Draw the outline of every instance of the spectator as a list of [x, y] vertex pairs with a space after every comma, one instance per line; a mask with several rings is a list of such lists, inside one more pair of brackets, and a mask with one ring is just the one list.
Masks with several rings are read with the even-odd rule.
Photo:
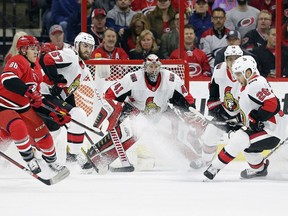
[[[210, 66], [208, 62], [208, 59], [205, 53], [201, 50], [195, 47], [195, 40], [196, 38], [193, 26], [189, 25], [185, 25], [184, 30], [184, 49], [185, 47], [184, 54], [184, 60], [188, 61], [189, 67], [189, 74], [190, 78], [197, 77], [204, 77], [211, 76], [211, 70]], [[175, 49], [171, 54], [170, 57], [172, 59], [178, 59], [179, 57], [179, 49]]]
[[49, 30], [51, 26], [51, 10], [52, 0], [38, 0], [38, 4], [40, 9], [41, 9], [42, 17], [42, 26], [41, 37], [42, 39], [45, 38], [44, 41], [48, 38]]
[[257, 27], [258, 28], [249, 31], [244, 37], [242, 41], [243, 47], [250, 51], [255, 47], [258, 47], [262, 45], [266, 45], [267, 35], [268, 37], [268, 32], [271, 26], [272, 20], [272, 15], [266, 10], [261, 10], [258, 16]]
[[52, 43], [58, 47], [61, 51], [64, 48], [71, 48], [73, 47], [69, 44], [64, 42], [64, 36], [65, 34], [61, 26], [62, 25], [54, 25], [50, 27], [49, 33], [49, 37]]
[[224, 47], [220, 49], [217, 53], [215, 57], [214, 66], [214, 67], [218, 64], [225, 61], [225, 58], [224, 53], [228, 46], [236, 45], [241, 47], [240, 48], [242, 49], [243, 53], [243, 55], [253, 55], [253, 54], [247, 51], [242, 47], [241, 46], [241, 36], [239, 32], [235, 30], [230, 30], [227, 35], [226, 38], [227, 42], [227, 46]]
[[175, 14], [176, 13], [173, 8], [171, 4], [171, 0], [157, 0], [157, 4], [155, 9], [147, 14], [147, 17], [149, 22], [151, 26], [151, 30], [155, 31], [156, 32], [158, 37], [161, 38], [163, 33], [169, 32], [170, 31], [175, 28], [174, 20]]
[[272, 16], [272, 25], [276, 24], [275, 23], [276, 7], [276, 0], [250, 0], [249, 5], [256, 8], [261, 11], [262, 10], [266, 10], [270, 12]]
[[[67, 25], [67, 42], [71, 44], [73, 44], [76, 37], [81, 31], [81, 21], [82, 17], [81, 12], [81, 7], [79, 7], [74, 13], [70, 14], [68, 18]], [[91, 20], [91, 16], [93, 9], [93, 4], [94, 0], [87, 0], [86, 3], [86, 10], [87, 24], [87, 28], [89, 29], [91, 25], [92, 21]]]
[[107, 28], [104, 33], [103, 41], [101, 46], [100, 46], [94, 50], [91, 56], [91, 58], [97, 58], [116, 59], [129, 59], [128, 55], [127, 54], [122, 48], [116, 47], [117, 39], [117, 35], [116, 31], [112, 28]]
[[251, 30], [256, 29], [257, 18], [260, 11], [254, 7], [248, 6], [247, 1], [248, 0], [237, 0], [238, 4], [237, 7], [234, 8], [227, 12], [227, 18], [225, 24], [226, 28], [230, 29], [231, 30], [236, 30], [240, 32], [241, 36], [242, 39], [246, 33]]
[[232, 9], [236, 7], [237, 5], [237, 0], [215, 0], [212, 6], [212, 10], [219, 7], [226, 11], [227, 12]]
[[112, 9], [113, 9], [113, 8], [115, 5], [116, 0], [104, 0], [106, 1], [100, 0], [95, 0], [94, 3], [94, 8], [100, 8], [105, 10], [106, 12]]
[[4, 58], [3, 66], [5, 66], [8, 60], [12, 57], [18, 54], [19, 52], [19, 51], [16, 47], [17, 42], [20, 37], [23, 36], [27, 35], [27, 33], [23, 31], [20, 31], [16, 33], [13, 38], [12, 44], [10, 48]]
[[[131, 7], [134, 11], [143, 13], [145, 15], [149, 12], [154, 10], [155, 9], [157, 4], [157, 0], [133, 0], [131, 4]], [[178, 0], [171, 0], [171, 3], [175, 11], [177, 11], [179, 7], [178, 2]]]
[[214, 8], [212, 12], [212, 17], [213, 27], [207, 30], [203, 33], [201, 38], [200, 41], [200, 49], [207, 55], [211, 69], [213, 70], [214, 66], [215, 57], [218, 51], [223, 47], [227, 46], [227, 43], [226, 36], [229, 31], [229, 29], [225, 28], [224, 24], [226, 19], [226, 12], [221, 8]]
[[[277, 28], [273, 27], [269, 30], [267, 40], [267, 45], [263, 45], [259, 47], [255, 47], [252, 51], [253, 54], [255, 54], [256, 60], [258, 64], [258, 68], [262, 76], [267, 77], [274, 77], [276, 76], [275, 67], [275, 57], [276, 37], [276, 29]], [[288, 63], [287, 58], [288, 60], [288, 48], [284, 46], [282, 46], [282, 55], [281, 76], [286, 77], [287, 77], [288, 73], [287, 69]]]
[[67, 28], [68, 20], [69, 16], [75, 12], [76, 11], [78, 11], [81, 6], [80, 4], [80, 0], [54, 0], [52, 1], [51, 12], [51, 19], [52, 23], [50, 24], [57, 24], [61, 25], [62, 28], [64, 33], [64, 40], [66, 43], [67, 39]]
[[137, 41], [136, 47], [135, 49], [130, 51], [129, 54], [129, 58], [132, 59], [146, 59], [147, 56], [151, 54], [157, 54], [155, 55], [159, 56], [159, 50], [157, 45], [156, 40], [153, 34], [150, 30], [146, 29], [141, 32]]
[[212, 27], [213, 27], [213, 23], [211, 21], [211, 16], [208, 12], [209, 7], [208, 6], [208, 1], [206, 0], [196, 0], [195, 5], [195, 10], [191, 17], [190, 15], [189, 21], [189, 25], [190, 24], [194, 27], [196, 36], [198, 40], [200, 39], [203, 32]]
[[[161, 53], [163, 58], [168, 59], [170, 55], [172, 52], [173, 51], [178, 48], [179, 44], [179, 13], [176, 13], [174, 18], [175, 28], [169, 32], [162, 35], [160, 49], [160, 53]], [[188, 16], [185, 12], [184, 15], [184, 25], [188, 24]], [[195, 39], [196, 41], [196, 38]]]
[[282, 45], [288, 47], [288, 19], [282, 27]]
[[107, 28], [106, 25], [106, 13], [104, 9], [97, 8], [93, 10], [92, 15], [92, 23], [91, 28], [88, 29], [88, 33], [92, 35], [95, 41], [95, 48], [99, 47], [101, 44], [103, 40], [104, 33]]
[[130, 9], [131, 1], [132, 0], [116, 0], [116, 4], [113, 9], [109, 10], [107, 14], [107, 24], [106, 22], [107, 27], [111, 27], [115, 29], [115, 30], [121, 38], [122, 36], [125, 28], [129, 28], [128, 27], [134, 14], [136, 14], [136, 12]]
[[[125, 29], [124, 32], [123, 36], [121, 39], [121, 47], [128, 53], [130, 50], [135, 49], [136, 45], [137, 39], [142, 31], [146, 29], [149, 30], [151, 29], [150, 25], [146, 16], [142, 13], [138, 13], [133, 16], [129, 26], [129, 28]], [[153, 32], [155, 38], [157, 41], [157, 37], [155, 32]]]

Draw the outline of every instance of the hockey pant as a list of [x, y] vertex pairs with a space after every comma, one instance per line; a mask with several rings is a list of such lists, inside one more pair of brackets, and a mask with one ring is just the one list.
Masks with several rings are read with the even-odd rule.
[[34, 155], [32, 148], [33, 145], [43, 153], [42, 157], [46, 162], [50, 163], [56, 161], [56, 154], [54, 145], [53, 140], [50, 134], [48, 129], [39, 115], [31, 108], [27, 111], [22, 113], [18, 113], [13, 110], [5, 110], [0, 112], [1, 119], [0, 124], [1, 129], [5, 131], [11, 138], [14, 142], [18, 150], [24, 161], [28, 162], [33, 159]]
[[249, 130], [245, 130], [241, 129], [231, 134], [228, 144], [219, 152], [217, 157], [213, 160], [212, 164], [216, 169], [221, 169], [227, 164], [233, 160], [239, 153], [244, 151], [244, 155], [250, 167], [256, 169], [263, 165], [264, 156], [260, 153], [264, 150], [274, 149], [280, 141], [280, 139], [274, 136], [269, 135], [265, 130], [260, 132], [256, 132]]

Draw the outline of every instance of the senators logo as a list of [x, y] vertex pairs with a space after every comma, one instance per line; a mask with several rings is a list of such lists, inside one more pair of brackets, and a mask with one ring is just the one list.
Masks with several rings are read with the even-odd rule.
[[232, 87], [227, 87], [225, 88], [224, 99], [224, 103], [223, 103], [226, 109], [230, 111], [235, 111], [239, 109], [240, 107], [239, 108], [239, 103], [237, 99], [235, 99], [231, 92]]
[[77, 90], [77, 89], [80, 85], [80, 80], [81, 74], [78, 74], [78, 75], [74, 80], [69, 87], [65, 89], [65, 92], [67, 96], [70, 95]]
[[144, 113], [148, 115], [152, 115], [160, 112], [161, 110], [162, 109], [158, 106], [157, 105], [153, 100], [154, 100], [154, 97], [149, 97], [146, 101], [146, 107], [145, 105]]

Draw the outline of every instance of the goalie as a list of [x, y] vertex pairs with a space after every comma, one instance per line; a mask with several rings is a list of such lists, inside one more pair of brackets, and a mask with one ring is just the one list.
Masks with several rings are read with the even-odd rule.
[[[95, 122], [94, 126], [98, 127], [102, 124], [104, 119], [108, 117], [109, 123], [107, 130], [108, 131], [115, 127], [121, 140], [121, 131], [126, 131], [121, 129], [121, 120], [132, 113], [136, 114], [140, 112], [149, 116], [157, 117], [167, 111], [169, 103], [181, 109], [181, 112], [189, 112], [189, 107], [195, 108], [194, 99], [190, 93], [189, 93], [180, 77], [171, 71], [161, 68], [161, 63], [158, 57], [154, 54], [150, 54], [146, 59], [142, 68], [135, 72], [127, 74], [121, 79], [108, 88], [105, 94], [106, 103], [101, 110]], [[106, 166], [113, 162], [118, 157], [115, 151], [112, 147], [111, 139], [111, 135], [108, 135], [94, 146], [93, 145], [87, 153], [87, 155], [98, 169], [101, 166]], [[132, 138], [126, 142], [122, 143], [125, 151], [136, 142], [136, 138]], [[104, 107], [115, 108], [116, 112], [108, 114], [107, 109]], [[125, 101], [126, 102], [122, 110], [121, 104]], [[120, 112], [122, 112], [120, 117], [119, 119]]]

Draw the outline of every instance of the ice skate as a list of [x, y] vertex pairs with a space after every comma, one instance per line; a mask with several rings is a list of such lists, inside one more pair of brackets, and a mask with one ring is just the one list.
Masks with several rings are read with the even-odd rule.
[[51, 170], [55, 172], [59, 172], [65, 169], [67, 169], [66, 166], [60, 165], [59, 163], [55, 162], [51, 163], [48, 164], [48, 165]]
[[211, 164], [204, 173], [204, 174], [208, 179], [213, 180], [216, 175], [220, 170], [221, 169], [216, 169], [216, 168], [211, 165], [213, 164]]
[[203, 167], [207, 167], [211, 162], [204, 161], [202, 158], [199, 158], [190, 162], [190, 167], [193, 169], [199, 169]]
[[78, 164], [79, 164], [82, 170], [82, 173], [89, 174], [91, 174], [93, 171], [93, 167], [92, 165], [83, 154], [77, 154], [76, 156]]
[[36, 159], [34, 158], [28, 162], [27, 163], [28, 166], [32, 173], [37, 174], [41, 172], [41, 169]]
[[268, 172], [267, 169], [269, 165], [269, 160], [266, 160], [264, 164], [264, 166], [263, 170], [259, 171], [256, 169], [246, 169], [242, 171], [240, 175], [241, 175], [242, 178], [248, 179], [256, 177], [262, 177], [267, 176]]

